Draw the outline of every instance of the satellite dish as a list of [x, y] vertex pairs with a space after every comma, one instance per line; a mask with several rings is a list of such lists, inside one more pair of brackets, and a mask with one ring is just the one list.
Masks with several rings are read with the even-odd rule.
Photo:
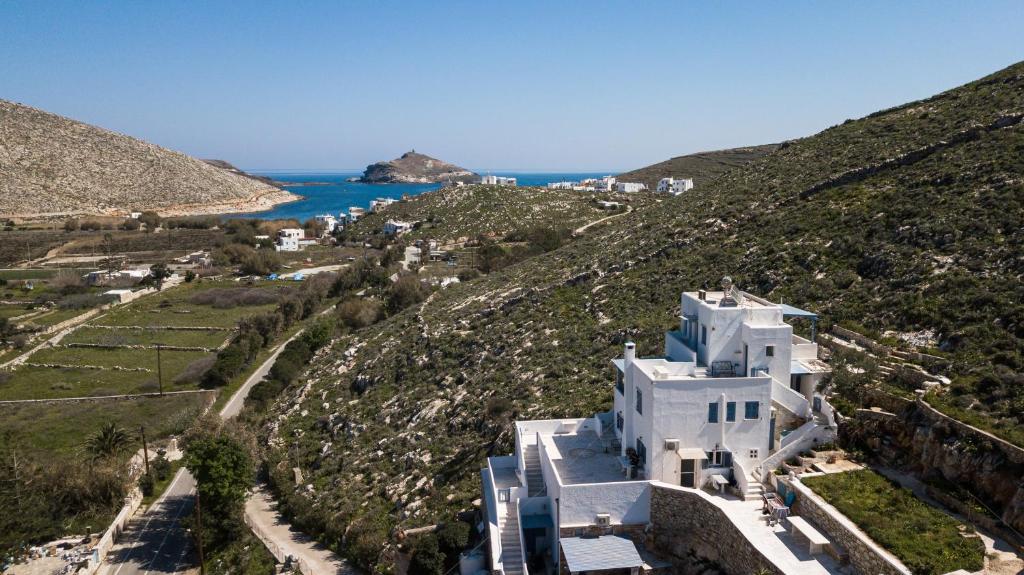
[[721, 281], [721, 285], [724, 293], [729, 294], [733, 285], [733, 279], [729, 276], [724, 276]]

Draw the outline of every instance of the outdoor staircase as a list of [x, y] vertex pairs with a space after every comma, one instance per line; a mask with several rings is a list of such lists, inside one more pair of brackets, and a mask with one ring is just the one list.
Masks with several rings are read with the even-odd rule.
[[513, 501], [506, 504], [504, 520], [500, 530], [501, 557], [504, 573], [508, 575], [527, 575], [523, 570], [522, 549], [520, 539], [520, 529], [518, 507], [517, 503]]
[[748, 474], [747, 479], [747, 488], [745, 492], [740, 494], [741, 498], [745, 501], [754, 500], [759, 500], [765, 492], [764, 485], [754, 477]]
[[529, 497], [536, 497], [544, 494], [545, 490], [545, 486], [542, 473], [539, 452], [539, 446], [536, 444], [526, 446], [525, 455], [525, 463], [528, 492]]

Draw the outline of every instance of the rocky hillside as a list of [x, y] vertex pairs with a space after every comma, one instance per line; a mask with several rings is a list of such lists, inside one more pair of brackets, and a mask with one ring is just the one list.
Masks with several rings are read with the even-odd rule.
[[169, 215], [263, 210], [298, 197], [265, 183], [143, 141], [16, 103], [0, 100], [0, 216], [32, 217], [77, 214], [116, 215], [138, 210], [154, 210]]
[[243, 170], [224, 160], [216, 159], [203, 159], [202, 161], [214, 166], [244, 177], [250, 178], [270, 186], [278, 187], [278, 182], [269, 177], [251, 174]]
[[[926, 334], [936, 351], [951, 359], [949, 396], [996, 431], [1024, 424], [1024, 228], [1024, 64], [1018, 64], [983, 79], [936, 96], [880, 112], [783, 145], [774, 152], [702, 185], [702, 194], [685, 195], [627, 214], [560, 248], [511, 267], [433, 294], [425, 303], [340, 340], [318, 354], [299, 387], [289, 390], [266, 434], [272, 439], [271, 474], [298, 522], [332, 545], [356, 545], [387, 536], [393, 526], [416, 527], [450, 517], [479, 497], [478, 471], [487, 455], [509, 453], [513, 418], [580, 417], [611, 406], [612, 380], [608, 364], [628, 338], [637, 341], [639, 355], [660, 353], [663, 330], [675, 325], [680, 290], [716, 285], [727, 274], [748, 291], [820, 312], [826, 330], [831, 322], [876, 335]], [[293, 467], [301, 470], [302, 485], [295, 485]]]
[[460, 181], [466, 183], [480, 182], [479, 175], [458, 166], [425, 155], [410, 151], [393, 160], [372, 164], [367, 167], [360, 181], [366, 183], [444, 183]]
[[774, 152], [780, 147], [777, 143], [767, 145], [753, 146], [705, 152], [675, 157], [652, 165], [620, 174], [616, 177], [620, 181], [645, 183], [649, 189], [655, 189], [659, 180], [668, 177], [693, 179], [695, 186], [701, 186], [713, 179], [735, 168]]

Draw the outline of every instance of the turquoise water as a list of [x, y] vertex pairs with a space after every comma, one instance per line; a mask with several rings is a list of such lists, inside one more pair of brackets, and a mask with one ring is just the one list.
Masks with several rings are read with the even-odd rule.
[[[328, 185], [284, 185], [285, 190], [304, 196], [303, 200], [276, 206], [273, 210], [241, 214], [235, 214], [231, 217], [247, 217], [263, 219], [296, 219], [303, 221], [320, 214], [331, 214], [335, 216], [353, 206], [368, 208], [371, 200], [380, 197], [400, 199], [404, 195], [413, 196], [439, 188], [439, 184], [368, 184], [344, 181], [348, 178], [360, 176], [362, 172], [329, 172], [321, 173], [286, 171], [255, 172], [285, 183], [322, 182]], [[502, 176], [512, 176], [517, 178], [520, 186], [543, 186], [550, 182], [570, 180], [575, 181], [586, 178], [601, 177], [609, 173], [536, 173], [484, 172]]]

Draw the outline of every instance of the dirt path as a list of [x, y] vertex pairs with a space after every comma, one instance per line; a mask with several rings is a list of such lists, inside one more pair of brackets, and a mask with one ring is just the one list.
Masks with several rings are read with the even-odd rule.
[[574, 230], [572, 234], [574, 237], [582, 234], [591, 227], [625, 215], [633, 211], [632, 206], [626, 206], [626, 211], [608, 216], [584, 225]]

